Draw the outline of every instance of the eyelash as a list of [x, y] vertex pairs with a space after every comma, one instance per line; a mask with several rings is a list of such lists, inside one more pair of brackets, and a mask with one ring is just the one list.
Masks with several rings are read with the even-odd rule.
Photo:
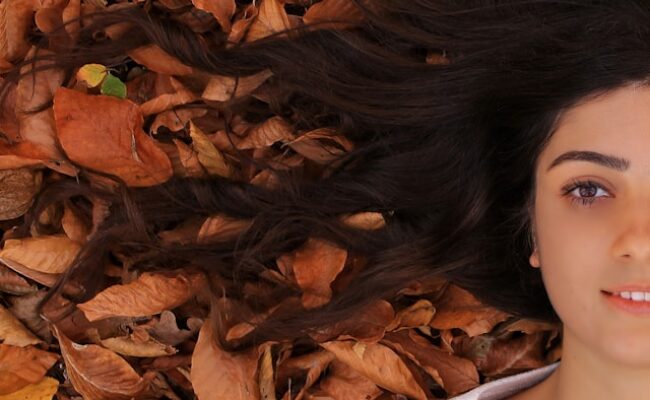
[[593, 203], [597, 201], [597, 198], [593, 197], [589, 198], [585, 198], [573, 196], [569, 194], [576, 189], [581, 188], [591, 188], [602, 189], [607, 191], [603, 186], [594, 181], [590, 180], [576, 180], [578, 179], [572, 181], [572, 183], [563, 189], [563, 195], [571, 198], [571, 203], [574, 204], [578, 201], [581, 201], [583, 206], [588, 207], [592, 207]]

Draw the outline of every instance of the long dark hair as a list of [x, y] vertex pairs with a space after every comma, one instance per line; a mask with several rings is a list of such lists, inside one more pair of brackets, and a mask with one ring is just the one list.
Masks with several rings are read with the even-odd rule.
[[[106, 282], [100, 267], [114, 253], [144, 253], [136, 267], [143, 269], [175, 269], [192, 263], [224, 284], [213, 290], [216, 297], [226, 294], [252, 310], [263, 311], [300, 292], [284, 281], [268, 279], [279, 257], [304, 245], [308, 238], [322, 238], [346, 250], [363, 264], [336, 284], [330, 301], [318, 308], [281, 307], [236, 342], [219, 339], [224, 348], [235, 351], [263, 341], [295, 339], [354, 315], [377, 299], [394, 299], [410, 284], [440, 277], [471, 292], [482, 302], [519, 317], [555, 323], [560, 322], [547, 297], [539, 270], [527, 264], [531, 252], [530, 207], [534, 199], [534, 170], [537, 157], [548, 140], [562, 111], [589, 97], [650, 76], [649, 4], [645, 1], [399, 0], [352, 0], [359, 14], [343, 28], [303, 25], [250, 42], [229, 45], [223, 32], [198, 33], [154, 8], [146, 10], [136, 5], [93, 16], [80, 28], [78, 43], [66, 50], [18, 62], [5, 78], [11, 83], [21, 76], [17, 69], [41, 59], [44, 68], [61, 67], [69, 72], [85, 64], [124, 65], [125, 52], [153, 43], [188, 66], [213, 74], [244, 78], [268, 69], [273, 74], [264, 84], [265, 102], [248, 95], [215, 104], [221, 116], [243, 115], [253, 122], [280, 115], [298, 135], [324, 127], [345, 136], [354, 146], [307, 170], [275, 168], [232, 146], [228, 158], [240, 171], [249, 168], [272, 171], [278, 184], [271, 188], [250, 183], [240, 175], [202, 179], [175, 176], [159, 186], [129, 187], [117, 177], [118, 189], [102, 189], [89, 183], [87, 167], [74, 179], [60, 179], [44, 188], [12, 237], [27, 236], [39, 215], [51, 205], [78, 198], [100, 198], [111, 203], [110, 214], [86, 244], [73, 265], [47, 295], [46, 302], [73, 277], [86, 289], [74, 301], [88, 301]], [[162, 244], [155, 233], [175, 225], [193, 215], [218, 215], [252, 222], [239, 236], [212, 244], [188, 243]], [[381, 229], [354, 229], [340, 217], [362, 212], [380, 212], [386, 223]], [[263, 281], [271, 288], [264, 295], [245, 297], [245, 286]], [[106, 26], [125, 22], [129, 30], [111, 39], [101, 34]], [[288, 151], [277, 143], [269, 147], [275, 152]], [[80, 212], [89, 221], [92, 217], [88, 207]], [[47, 36], [39, 45], [47, 47]]]

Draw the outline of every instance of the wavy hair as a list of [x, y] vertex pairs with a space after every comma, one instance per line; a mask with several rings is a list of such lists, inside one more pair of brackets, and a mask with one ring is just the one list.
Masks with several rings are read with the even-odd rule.
[[[118, 177], [119, 191], [91, 186], [83, 168], [78, 181], [61, 179], [43, 189], [14, 237], [28, 236], [30, 227], [49, 205], [67, 200], [96, 197], [111, 203], [111, 212], [43, 302], [50, 300], [70, 278], [78, 279], [86, 290], [74, 299], [78, 302], [90, 299], [105, 282], [98, 262], [108, 260], [112, 253], [141, 254], [136, 264], [143, 269], [174, 269], [192, 263], [226, 284], [214, 290], [216, 297], [224, 292], [254, 310], [266, 310], [298, 292], [286, 283], [267, 279], [279, 256], [299, 247], [310, 237], [324, 238], [363, 258], [365, 264], [338, 286], [328, 304], [309, 310], [298, 307], [281, 308], [256, 325], [255, 330], [231, 343], [220, 338], [221, 346], [234, 352], [261, 341], [294, 339], [351, 316], [376, 299], [393, 299], [411, 283], [441, 277], [472, 292], [480, 301], [516, 316], [555, 323], [560, 321], [550, 304], [538, 269], [529, 267], [535, 163], [563, 111], [584, 100], [650, 76], [650, 3], [639, 0], [608, 1], [438, 0], [352, 0], [364, 14], [364, 21], [344, 30], [305, 25], [244, 44], [229, 45], [224, 34], [199, 34], [154, 9], [132, 6], [88, 16], [75, 47], [55, 55], [43, 54], [19, 63], [6, 77], [9, 82], [29, 73], [17, 71], [37, 59], [47, 63], [31, 72], [59, 66], [69, 71], [88, 63], [124, 64], [124, 52], [153, 43], [188, 66], [213, 74], [244, 77], [269, 69], [274, 75], [267, 81], [270, 102], [262, 104], [249, 96], [220, 104], [223, 114], [244, 113], [253, 120], [279, 114], [299, 133], [326, 126], [344, 134], [355, 147], [327, 164], [322, 179], [269, 166], [239, 151], [239, 164], [271, 169], [278, 179], [276, 188], [266, 188], [236, 179], [213, 177], [206, 179], [174, 177], [160, 186], [128, 187]], [[234, 239], [210, 244], [191, 243], [164, 245], [152, 230], [174, 226], [192, 215], [216, 215], [252, 220], [251, 226]], [[383, 229], [359, 231], [341, 222], [340, 216], [364, 211], [379, 212], [386, 218]], [[244, 297], [245, 285], [265, 280], [273, 287], [265, 296]], [[115, 39], [97, 33], [116, 23], [126, 24], [129, 30]], [[438, 55], [438, 62], [426, 62], [427, 54]], [[87, 206], [81, 213], [90, 221], [92, 213]]]

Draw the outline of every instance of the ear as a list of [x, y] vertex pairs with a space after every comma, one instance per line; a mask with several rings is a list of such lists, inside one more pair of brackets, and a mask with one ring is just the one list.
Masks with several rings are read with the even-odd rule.
[[532, 267], [535, 268], [539, 268], [541, 265], [540, 261], [539, 252], [536, 239], [536, 229], [534, 219], [534, 217], [531, 221], [531, 226], [533, 247], [533, 251], [529, 258], [529, 262]]

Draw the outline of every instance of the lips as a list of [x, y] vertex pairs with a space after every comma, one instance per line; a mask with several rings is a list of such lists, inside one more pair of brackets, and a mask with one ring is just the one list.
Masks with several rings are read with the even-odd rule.
[[608, 293], [617, 293], [625, 291], [634, 292], [632, 291], [641, 292], [650, 292], [650, 283], [642, 284], [644, 283], [633, 283], [629, 284], [622, 285], [612, 288], [605, 290]]

